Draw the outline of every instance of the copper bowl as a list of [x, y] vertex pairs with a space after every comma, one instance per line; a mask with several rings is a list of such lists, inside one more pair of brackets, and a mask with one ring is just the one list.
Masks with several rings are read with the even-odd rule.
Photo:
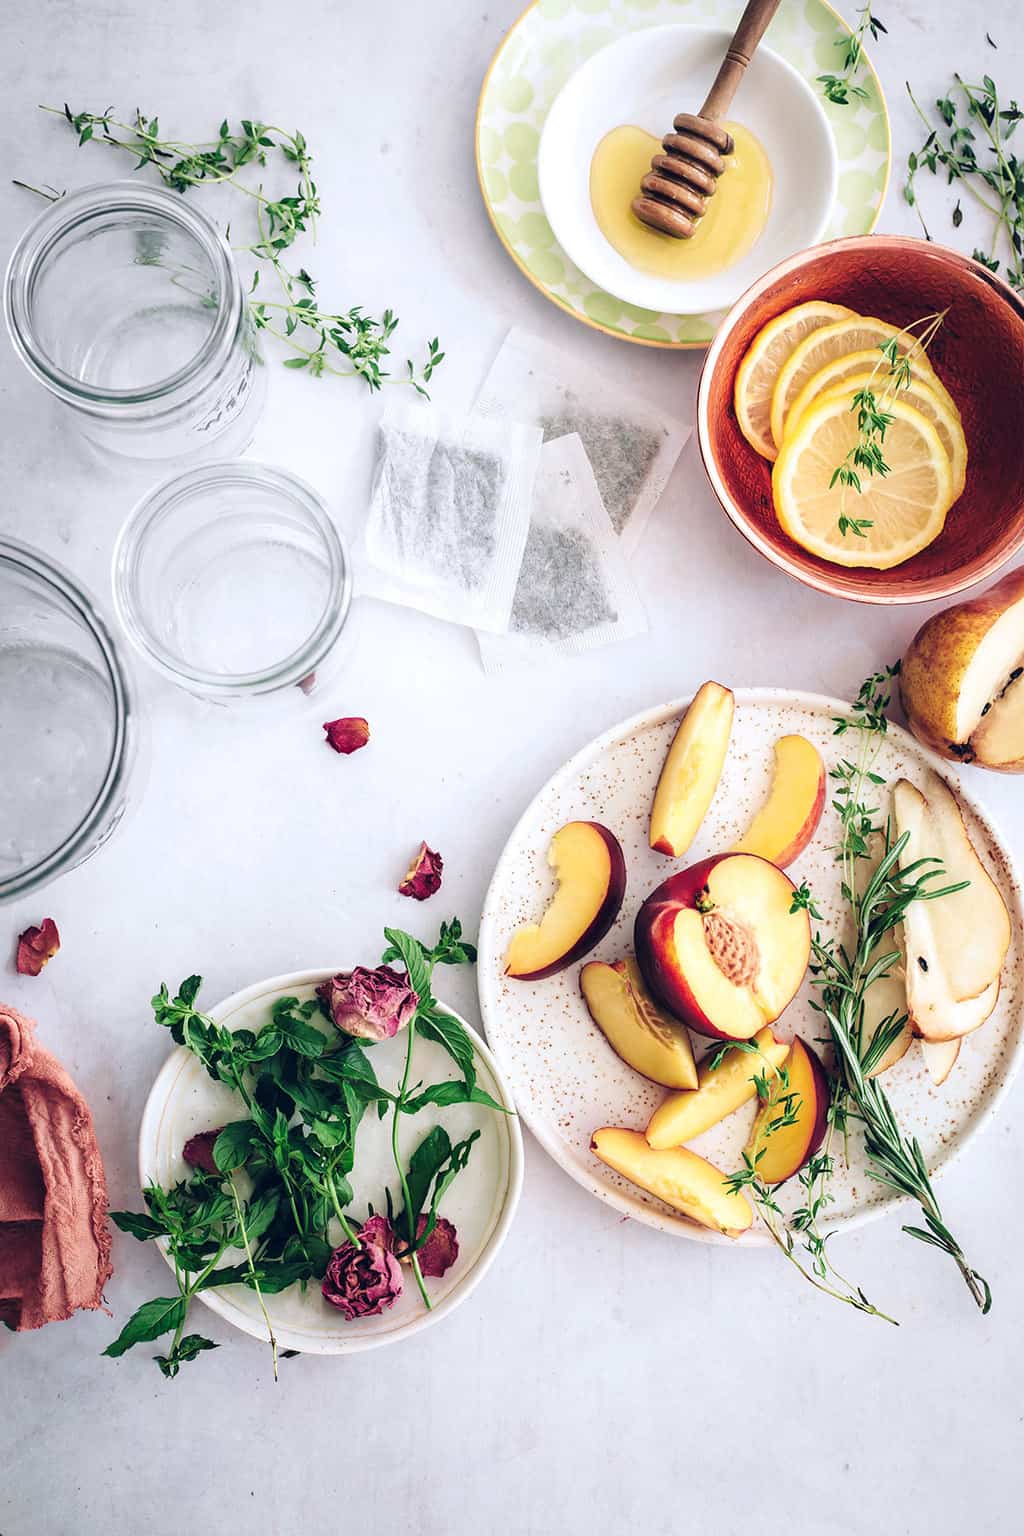
[[[719, 501], [738, 529], [770, 561], [800, 581], [829, 594], [871, 603], [913, 603], [943, 598], [990, 577], [1024, 544], [1024, 299], [984, 267], [947, 248], [913, 238], [869, 234], [815, 246], [771, 269], [743, 295], [726, 317], [707, 354], [698, 392], [697, 436], [704, 466]], [[747, 348], [760, 328], [784, 309], [817, 297], [902, 326], [948, 306], [948, 313], [928, 352], [961, 411], [969, 454], [966, 490], [950, 511], [942, 534], [931, 546], [903, 564], [886, 571], [842, 568], [805, 552], [781, 530], [772, 505], [771, 466], [748, 445], [739, 428], [733, 405], [734, 376]]]

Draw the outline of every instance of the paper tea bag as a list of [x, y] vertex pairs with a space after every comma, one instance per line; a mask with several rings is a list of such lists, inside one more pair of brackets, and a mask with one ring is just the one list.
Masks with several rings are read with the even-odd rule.
[[370, 595], [418, 609], [448, 621], [499, 633], [507, 628], [529, 526], [532, 495], [542, 435], [539, 428], [457, 415], [417, 401], [390, 409], [380, 425], [379, 450], [364, 541], [372, 571], [366, 573], [365, 589]]
[[507, 635], [478, 634], [483, 666], [488, 673], [541, 663], [554, 654], [569, 655], [597, 648], [644, 633], [648, 627], [643, 608], [629, 570], [621, 540], [616, 536], [598, 491], [596, 480], [579, 436], [571, 433], [543, 445], [534, 490], [531, 520]]
[[541, 427], [546, 442], [574, 432], [580, 436], [611, 523], [630, 554], [636, 547], [692, 428], [674, 415], [623, 389], [615, 379], [599, 373], [557, 349], [517, 329], [510, 330], [485, 380], [473, 411], [488, 419], [528, 422]]

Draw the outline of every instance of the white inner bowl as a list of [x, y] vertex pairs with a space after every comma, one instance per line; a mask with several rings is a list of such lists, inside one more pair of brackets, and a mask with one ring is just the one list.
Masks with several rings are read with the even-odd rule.
[[613, 128], [630, 123], [662, 138], [680, 111], [698, 112], [729, 44], [731, 34], [719, 28], [673, 25], [637, 31], [599, 51], [570, 78], [551, 107], [541, 136], [538, 158], [539, 189], [544, 211], [561, 247], [594, 284], [622, 300], [662, 314], [689, 314], [728, 308], [758, 276], [785, 258], [817, 242], [823, 234], [836, 194], [836, 151], [827, 119], [812, 89], [795, 70], [769, 49], [762, 46], [751, 60], [729, 116], [749, 128], [763, 144], [773, 170], [772, 202], [765, 229], [745, 257], [715, 276], [683, 281], [666, 279], [634, 269], [606, 239], [595, 220], [590, 197], [590, 166], [599, 141]]

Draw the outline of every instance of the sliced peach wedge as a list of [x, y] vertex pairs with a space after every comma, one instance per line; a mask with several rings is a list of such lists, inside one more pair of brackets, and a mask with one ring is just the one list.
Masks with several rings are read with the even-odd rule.
[[636, 958], [651, 993], [668, 1011], [699, 1033], [725, 1039], [749, 1039], [783, 1012], [799, 989], [810, 959], [810, 926], [807, 910], [794, 909], [795, 886], [778, 867], [753, 854], [720, 854], [666, 879], [646, 900], [637, 915], [634, 934]]
[[699, 1155], [682, 1147], [658, 1151], [651, 1148], [642, 1133], [626, 1129], [606, 1127], [593, 1132], [590, 1148], [600, 1160], [634, 1184], [646, 1190], [695, 1223], [735, 1238], [752, 1226], [753, 1209], [743, 1194], [730, 1192], [726, 1175]]
[[621, 846], [612, 832], [594, 821], [573, 821], [560, 828], [552, 839], [547, 860], [556, 873], [558, 887], [539, 924], [529, 924], [513, 934], [506, 956], [506, 974], [516, 979], [535, 980], [555, 974], [582, 957], [599, 942], [611, 928], [621, 908], [626, 886], [626, 868]]
[[628, 957], [610, 964], [592, 960], [583, 966], [580, 975], [581, 992], [592, 1018], [605, 1036], [610, 1046], [627, 1065], [654, 1082], [674, 1089], [695, 1089], [699, 1080], [687, 1029], [658, 1007], [647, 991], [634, 958]]
[[734, 846], [733, 851], [754, 853], [784, 868], [801, 854], [817, 830], [824, 807], [826, 795], [826, 770], [821, 754], [805, 737], [787, 734], [776, 742], [774, 776], [767, 801], [755, 816], [744, 836]]
[[652, 849], [676, 857], [684, 855], [696, 835], [711, 803], [724, 766], [734, 715], [734, 696], [730, 690], [709, 680], [696, 693], [673, 739], [660, 775], [651, 812], [649, 841]]
[[785, 1081], [780, 1077], [768, 1098], [759, 1109], [746, 1150], [761, 1180], [772, 1185], [781, 1183], [803, 1168], [819, 1147], [825, 1132], [830, 1095], [828, 1080], [819, 1059], [799, 1038], [795, 1038], [784, 1065]]
[[719, 1048], [713, 1049], [699, 1065], [697, 1091], [670, 1093], [655, 1111], [647, 1127], [646, 1138], [652, 1148], [663, 1149], [687, 1143], [755, 1098], [757, 1090], [754, 1079], [781, 1067], [789, 1052], [788, 1045], [776, 1039], [770, 1027], [765, 1026], [752, 1038], [758, 1052], [730, 1048], [723, 1057]]

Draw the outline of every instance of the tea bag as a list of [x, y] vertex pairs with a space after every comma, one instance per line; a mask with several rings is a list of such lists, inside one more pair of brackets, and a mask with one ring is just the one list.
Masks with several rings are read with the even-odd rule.
[[692, 428], [676, 416], [623, 389], [616, 380], [596, 372], [552, 346], [513, 328], [507, 336], [485, 380], [473, 410], [486, 419], [529, 422], [541, 428], [546, 442], [575, 432], [581, 439], [614, 531], [623, 538], [628, 553], [634, 551]]
[[372, 595], [482, 630], [501, 632], [507, 628], [530, 521], [531, 499], [542, 435], [538, 428], [458, 415], [418, 401], [390, 409], [380, 425], [379, 450], [364, 540], [366, 555], [373, 569], [366, 573], [365, 590]]
[[568, 655], [598, 648], [645, 632], [648, 624], [620, 542], [612, 528], [580, 437], [574, 433], [543, 444], [533, 495], [532, 514], [507, 635], [478, 634], [482, 662], [486, 672], [539, 664], [554, 654]]

